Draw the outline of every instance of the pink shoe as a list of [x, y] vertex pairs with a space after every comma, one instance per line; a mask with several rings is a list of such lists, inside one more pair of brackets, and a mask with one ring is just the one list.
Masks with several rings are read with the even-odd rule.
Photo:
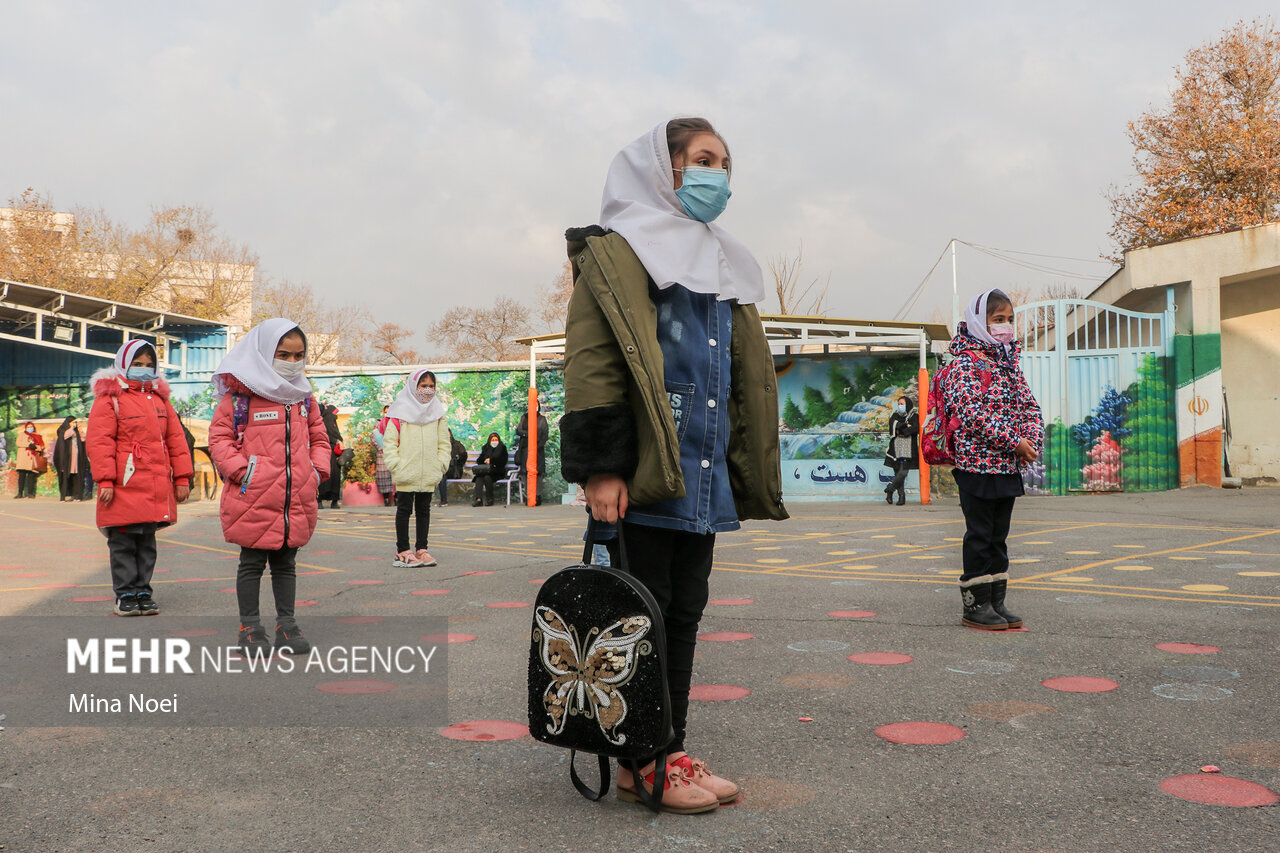
[[740, 787], [735, 783], [722, 777], [716, 776], [710, 772], [704, 760], [691, 758], [687, 753], [677, 753], [677, 757], [670, 761], [671, 766], [681, 767], [694, 784], [706, 790], [715, 796], [720, 804], [726, 804], [734, 802], [739, 796], [741, 792]]
[[[715, 795], [691, 782], [684, 768], [667, 763], [660, 811], [679, 814], [697, 814], [716, 810], [720, 804]], [[643, 802], [636, 789], [634, 774], [620, 764], [618, 769], [617, 790], [618, 799], [625, 802]], [[654, 782], [653, 763], [641, 769], [643, 789], [648, 793], [652, 793]]]
[[429, 553], [426, 549], [418, 549], [416, 552], [416, 556], [421, 565], [425, 567], [431, 567], [439, 565], [437, 562]]
[[418, 559], [414, 552], [406, 550], [397, 554], [392, 564], [397, 567], [421, 567], [423, 564]]

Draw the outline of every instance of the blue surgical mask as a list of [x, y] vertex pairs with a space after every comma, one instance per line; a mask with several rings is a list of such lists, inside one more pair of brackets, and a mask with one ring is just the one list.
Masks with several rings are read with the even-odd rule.
[[899, 414], [905, 414], [907, 409], [906, 405], [901, 403], [897, 403], [896, 409]]
[[137, 366], [130, 366], [126, 371], [126, 378], [130, 380], [145, 382], [154, 381], [156, 377], [156, 371], [153, 367]]
[[701, 222], [712, 222], [723, 212], [732, 193], [729, 187], [728, 172], [723, 169], [695, 166], [683, 167], [682, 186], [674, 192], [690, 217]]

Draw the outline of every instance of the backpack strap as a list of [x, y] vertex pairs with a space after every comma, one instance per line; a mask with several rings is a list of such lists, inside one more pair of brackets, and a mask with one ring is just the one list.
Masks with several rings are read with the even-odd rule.
[[576, 750], [571, 750], [570, 759], [570, 777], [574, 786], [582, 796], [593, 802], [600, 800], [608, 793], [611, 781], [611, 770], [608, 755], [597, 755], [600, 779], [599, 790], [593, 790], [582, 781], [577, 773], [574, 761], [576, 754]]
[[248, 420], [249, 406], [250, 401], [248, 396], [237, 392], [233, 392], [233, 430], [234, 438], [238, 441], [242, 438], [244, 430]]

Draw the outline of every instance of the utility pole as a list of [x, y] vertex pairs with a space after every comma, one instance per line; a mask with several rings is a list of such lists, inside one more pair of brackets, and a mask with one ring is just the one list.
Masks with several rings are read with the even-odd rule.
[[952, 322], [951, 329], [953, 336], [958, 329], [958, 323], [961, 319], [960, 310], [960, 302], [958, 294], [957, 262], [956, 239], [952, 238], [950, 242], [952, 267], [952, 287], [953, 291], [952, 308]]

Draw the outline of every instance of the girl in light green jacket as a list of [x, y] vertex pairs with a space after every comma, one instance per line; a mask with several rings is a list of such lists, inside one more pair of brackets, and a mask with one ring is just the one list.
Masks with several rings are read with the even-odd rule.
[[[436, 375], [429, 370], [419, 369], [411, 373], [399, 395], [386, 414], [389, 419], [384, 436], [384, 460], [396, 487], [396, 554], [393, 564], [400, 567], [436, 566], [437, 562], [427, 550], [432, 494], [450, 464], [451, 445], [448, 425], [444, 421], [445, 409], [436, 395]], [[408, 528], [410, 515], [417, 516], [414, 547], [409, 547]]]

